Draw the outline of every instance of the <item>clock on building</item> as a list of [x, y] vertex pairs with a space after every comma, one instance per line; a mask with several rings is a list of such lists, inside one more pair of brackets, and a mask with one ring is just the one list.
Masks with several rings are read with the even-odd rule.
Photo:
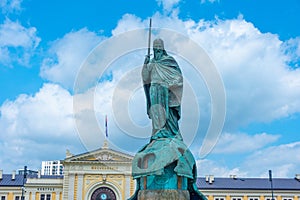
[[106, 187], [101, 187], [97, 189], [93, 192], [93, 193], [91, 197], [91, 200], [116, 200], [116, 196], [114, 192], [110, 188]]

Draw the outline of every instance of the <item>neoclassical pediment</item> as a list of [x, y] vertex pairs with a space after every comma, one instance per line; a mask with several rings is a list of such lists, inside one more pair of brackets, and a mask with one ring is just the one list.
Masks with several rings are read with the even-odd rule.
[[88, 152], [81, 154], [77, 155], [73, 155], [68, 157], [64, 160], [65, 164], [67, 162], [132, 162], [133, 156], [107, 148], [101, 148], [94, 151]]

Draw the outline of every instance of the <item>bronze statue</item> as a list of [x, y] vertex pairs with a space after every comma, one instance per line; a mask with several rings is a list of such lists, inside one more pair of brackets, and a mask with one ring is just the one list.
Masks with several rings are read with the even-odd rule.
[[142, 76], [144, 87], [147, 103], [147, 113], [149, 117], [152, 121], [152, 135], [151, 139], [166, 138], [176, 138], [182, 140], [182, 138], [179, 129], [178, 121], [180, 118], [181, 102], [183, 86], [183, 79], [181, 71], [177, 63], [173, 57], [168, 55], [164, 48], [163, 40], [159, 39], [155, 39], [153, 43], [153, 48], [154, 56], [150, 61], [150, 56], [147, 54], [142, 71]]
[[149, 143], [144, 146], [135, 156], [132, 162], [132, 176], [137, 182], [136, 192], [129, 200], [159, 199], [178, 200], [206, 200], [206, 197], [199, 192], [196, 185], [197, 175], [196, 163], [192, 154], [188, 148], [184, 143], [181, 135], [178, 122], [180, 118], [182, 93], [183, 91], [183, 77], [178, 64], [174, 58], [166, 53], [162, 39], [154, 39], [153, 46], [154, 57], [150, 59], [151, 25], [151, 18], [150, 23], [148, 45], [148, 53], [145, 59], [143, 67], [141, 72], [147, 105], [147, 113], [152, 122], [152, 135]]
[[164, 44], [162, 39], [154, 39], [153, 46], [154, 57], [150, 60], [150, 51], [146, 57], [142, 70], [142, 75], [147, 105], [147, 113], [152, 122], [152, 135], [149, 143], [142, 148], [134, 157], [132, 165], [132, 177], [137, 180], [137, 186], [135, 194], [129, 200], [154, 199], [158, 199], [162, 198], [167, 199], [206, 200], [206, 197], [199, 192], [196, 185], [197, 174], [196, 165], [193, 155], [183, 141], [179, 128], [178, 122], [180, 118], [181, 102], [183, 87], [183, 79], [181, 71], [177, 62], [172, 56], [168, 55], [164, 48]]

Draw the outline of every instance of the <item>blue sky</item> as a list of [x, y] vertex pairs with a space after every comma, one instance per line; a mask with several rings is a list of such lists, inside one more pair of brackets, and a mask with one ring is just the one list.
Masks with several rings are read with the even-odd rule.
[[[197, 160], [199, 177], [208, 174], [227, 177], [231, 174], [249, 177], [265, 177], [271, 168], [275, 177], [291, 177], [300, 172], [300, 72], [299, 68], [300, 54], [300, 26], [299, 17], [300, 3], [296, 0], [281, 1], [251, 0], [192, 0], [188, 1], [168, 0], [97, 1], [73, 1], [1, 0], [0, 29], [0, 86], [2, 90], [0, 97], [0, 168], [8, 173], [25, 165], [32, 169], [39, 169], [42, 160], [64, 159], [66, 148], [75, 154], [101, 147], [104, 135], [100, 133], [103, 128], [104, 117], [107, 113], [109, 120], [109, 138], [112, 147], [132, 154], [148, 141], [147, 135], [151, 129], [145, 113], [143, 93], [139, 87], [132, 95], [128, 103], [130, 120], [149, 131], [142, 134], [130, 132], [126, 124], [126, 117], [120, 117], [114, 109], [114, 98], [120, 99], [124, 98], [120, 84], [129, 73], [135, 73], [134, 68], [143, 62], [144, 51], [136, 50], [113, 61], [103, 77], [91, 77], [101, 80], [81, 94], [74, 92], [74, 86], [91, 53], [99, 49], [104, 42], [109, 41], [113, 49], [119, 49], [124, 43], [113, 46], [118, 35], [125, 35], [132, 30], [144, 30], [148, 25], [149, 18], [153, 18], [153, 26], [179, 33], [197, 43], [212, 61], [221, 78], [226, 96], [226, 114], [223, 128], [216, 144], [211, 152], [203, 157], [200, 150], [211, 119], [216, 117], [212, 110], [211, 92], [201, 73], [197, 76], [194, 68], [179, 55], [174, 53], [195, 96], [187, 92], [183, 106], [182, 131]], [[92, 124], [88, 113], [94, 113], [97, 124]], [[77, 99], [78, 107], [74, 108], [73, 98]], [[198, 109], [191, 108], [193, 101]], [[93, 103], [89, 103], [91, 95], [94, 99]], [[130, 39], [127, 43], [138, 42]], [[75, 118], [79, 112], [81, 118]], [[81, 127], [83, 121], [85, 126]]]

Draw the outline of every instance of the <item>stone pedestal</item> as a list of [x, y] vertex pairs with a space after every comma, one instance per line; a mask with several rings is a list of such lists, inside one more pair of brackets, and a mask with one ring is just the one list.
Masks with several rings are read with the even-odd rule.
[[189, 190], [169, 190], [165, 189], [163, 190], [140, 190], [138, 193], [138, 200], [190, 200]]

